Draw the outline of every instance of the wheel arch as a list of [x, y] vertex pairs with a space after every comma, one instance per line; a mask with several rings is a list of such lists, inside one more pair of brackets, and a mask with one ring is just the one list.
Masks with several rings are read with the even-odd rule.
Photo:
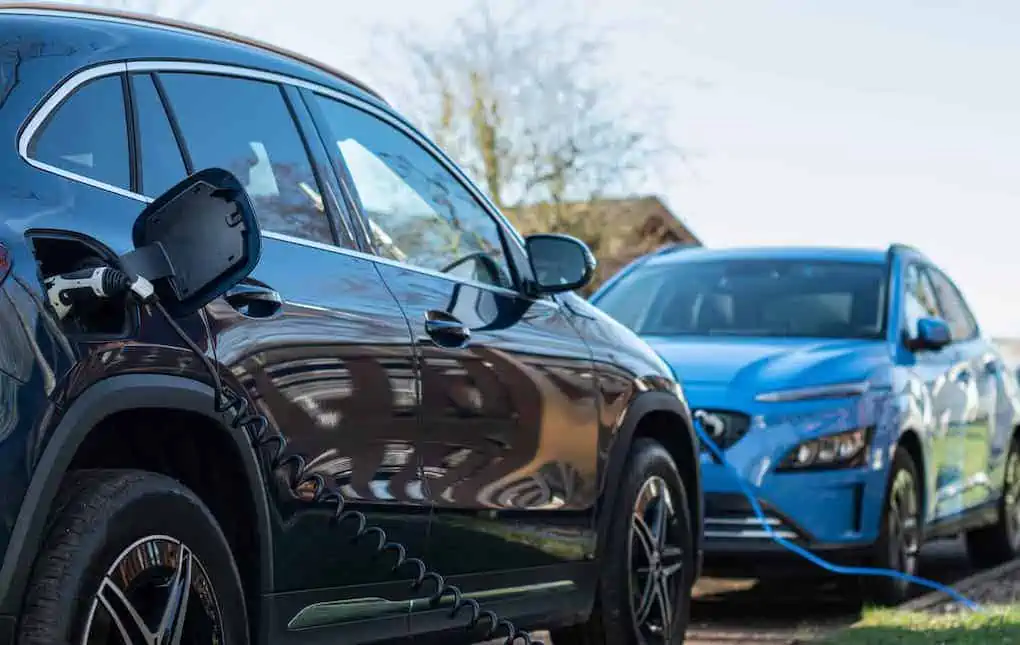
[[272, 536], [269, 507], [261, 470], [247, 442], [236, 432], [230, 431], [223, 417], [214, 411], [214, 393], [211, 387], [188, 378], [161, 374], [126, 374], [107, 378], [90, 387], [73, 401], [54, 428], [36, 465], [11, 534], [0, 571], [0, 614], [14, 615], [18, 613], [32, 566], [44, 539], [48, 515], [60, 485], [87, 437], [107, 419], [119, 413], [148, 408], [171, 408], [204, 416], [220, 427], [236, 445], [251, 492], [258, 537], [259, 593], [268, 593], [273, 587]]
[[[922, 497], [921, 508], [927, 510], [933, 496], [929, 484], [929, 474], [924, 447], [920, 434], [912, 428], [906, 428], [901, 433], [896, 445], [903, 448], [911, 458], [918, 473], [918, 477], [921, 483], [920, 490]], [[927, 517], [927, 511], [924, 516]]]
[[683, 403], [670, 393], [652, 391], [641, 394], [631, 403], [613, 438], [607, 461], [606, 475], [603, 481], [602, 501], [597, 523], [598, 541], [597, 556], [601, 561], [610, 519], [616, 503], [616, 498], [624, 473], [630, 450], [635, 440], [640, 437], [652, 438], [661, 443], [672, 456], [686, 488], [688, 506], [695, 525], [692, 529], [697, 554], [701, 552], [702, 544], [703, 509], [698, 445], [689, 411]]

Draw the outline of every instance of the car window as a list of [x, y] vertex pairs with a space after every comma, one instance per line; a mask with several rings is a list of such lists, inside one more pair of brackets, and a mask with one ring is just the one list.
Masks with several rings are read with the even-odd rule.
[[122, 76], [117, 75], [102, 77], [85, 83], [64, 100], [45, 121], [30, 144], [29, 157], [54, 167], [126, 190], [131, 190], [131, 175], [127, 125]]
[[273, 83], [216, 75], [181, 73], [160, 73], [159, 78], [162, 83], [195, 169], [222, 167], [234, 173], [245, 186], [251, 198], [263, 229], [321, 243], [333, 244], [333, 236], [310, 158], [280, 86]]
[[912, 264], [907, 267], [904, 276], [904, 295], [903, 318], [904, 330], [912, 337], [916, 336], [918, 327], [918, 321], [923, 318], [935, 318], [942, 317], [934, 291], [927, 274], [916, 264]]
[[949, 278], [937, 269], [931, 268], [927, 271], [931, 277], [935, 292], [944, 317], [950, 328], [953, 341], [969, 340], [977, 336], [978, 330], [975, 320], [962, 295]]
[[165, 109], [154, 82], [151, 74], [134, 74], [131, 78], [133, 101], [137, 119], [136, 132], [140, 146], [141, 192], [147, 196], [156, 197], [181, 181], [188, 175], [183, 158]]
[[480, 282], [507, 287], [512, 286], [499, 225], [449, 170], [409, 136], [384, 121], [356, 108], [328, 98], [316, 96], [326, 124], [353, 181], [374, 246], [379, 254], [390, 259]]

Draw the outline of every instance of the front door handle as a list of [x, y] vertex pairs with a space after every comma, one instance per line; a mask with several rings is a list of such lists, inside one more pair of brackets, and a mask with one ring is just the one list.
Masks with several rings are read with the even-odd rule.
[[228, 303], [244, 315], [257, 318], [269, 317], [279, 312], [283, 305], [283, 301], [279, 293], [265, 286], [248, 283], [240, 283], [226, 292], [225, 298]]
[[425, 315], [425, 331], [437, 344], [449, 347], [462, 347], [470, 340], [470, 330], [458, 319], [445, 312], [439, 311], [427, 311]]

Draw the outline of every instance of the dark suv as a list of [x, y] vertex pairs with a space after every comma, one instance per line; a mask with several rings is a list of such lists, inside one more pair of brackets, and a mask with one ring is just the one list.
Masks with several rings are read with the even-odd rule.
[[[671, 371], [643, 341], [571, 292], [589, 280], [594, 261], [580, 242], [563, 236], [521, 237], [453, 163], [374, 92], [346, 76], [297, 55], [206, 28], [79, 8], [0, 4], [0, 397], [0, 550], [0, 643], [360, 643], [427, 635], [466, 643], [534, 626], [552, 627], [554, 643], [680, 643], [700, 561], [701, 489], [689, 411]], [[261, 229], [261, 256], [253, 271], [207, 305], [174, 321], [146, 307], [109, 302], [58, 316], [46, 287], [49, 279], [107, 263], [133, 249], [132, 224], [150, 201], [207, 167], [224, 169], [242, 182]], [[226, 420], [202, 360], [210, 360], [244, 401], [247, 423], [272, 429], [283, 452], [276, 458]], [[464, 606], [469, 598], [516, 624], [492, 621]], [[336, 520], [340, 499], [368, 524]], [[416, 556], [444, 580], [399, 563]]]

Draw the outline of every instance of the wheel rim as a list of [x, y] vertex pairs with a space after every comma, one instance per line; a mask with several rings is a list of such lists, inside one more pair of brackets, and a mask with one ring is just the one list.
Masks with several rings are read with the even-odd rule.
[[1004, 512], [1009, 538], [1016, 551], [1020, 542], [1020, 455], [1015, 451], [1010, 451], [1005, 475], [1004, 490]]
[[670, 641], [677, 626], [678, 619], [676, 612], [683, 589], [685, 552], [682, 540], [682, 528], [677, 520], [672, 494], [664, 479], [654, 476], [645, 481], [636, 498], [632, 515], [628, 556], [630, 564], [629, 593], [633, 623], [645, 642], [665, 643]]
[[207, 643], [219, 645], [223, 642], [223, 622], [215, 592], [202, 563], [190, 549], [178, 540], [167, 536], [149, 536], [134, 543], [119, 555], [103, 577], [90, 605], [83, 630], [82, 645], [173, 645]]
[[916, 482], [908, 470], [900, 470], [895, 477], [890, 494], [889, 519], [890, 530], [889, 541], [891, 563], [895, 569], [912, 575], [916, 570], [920, 545], [920, 532], [919, 507]]

